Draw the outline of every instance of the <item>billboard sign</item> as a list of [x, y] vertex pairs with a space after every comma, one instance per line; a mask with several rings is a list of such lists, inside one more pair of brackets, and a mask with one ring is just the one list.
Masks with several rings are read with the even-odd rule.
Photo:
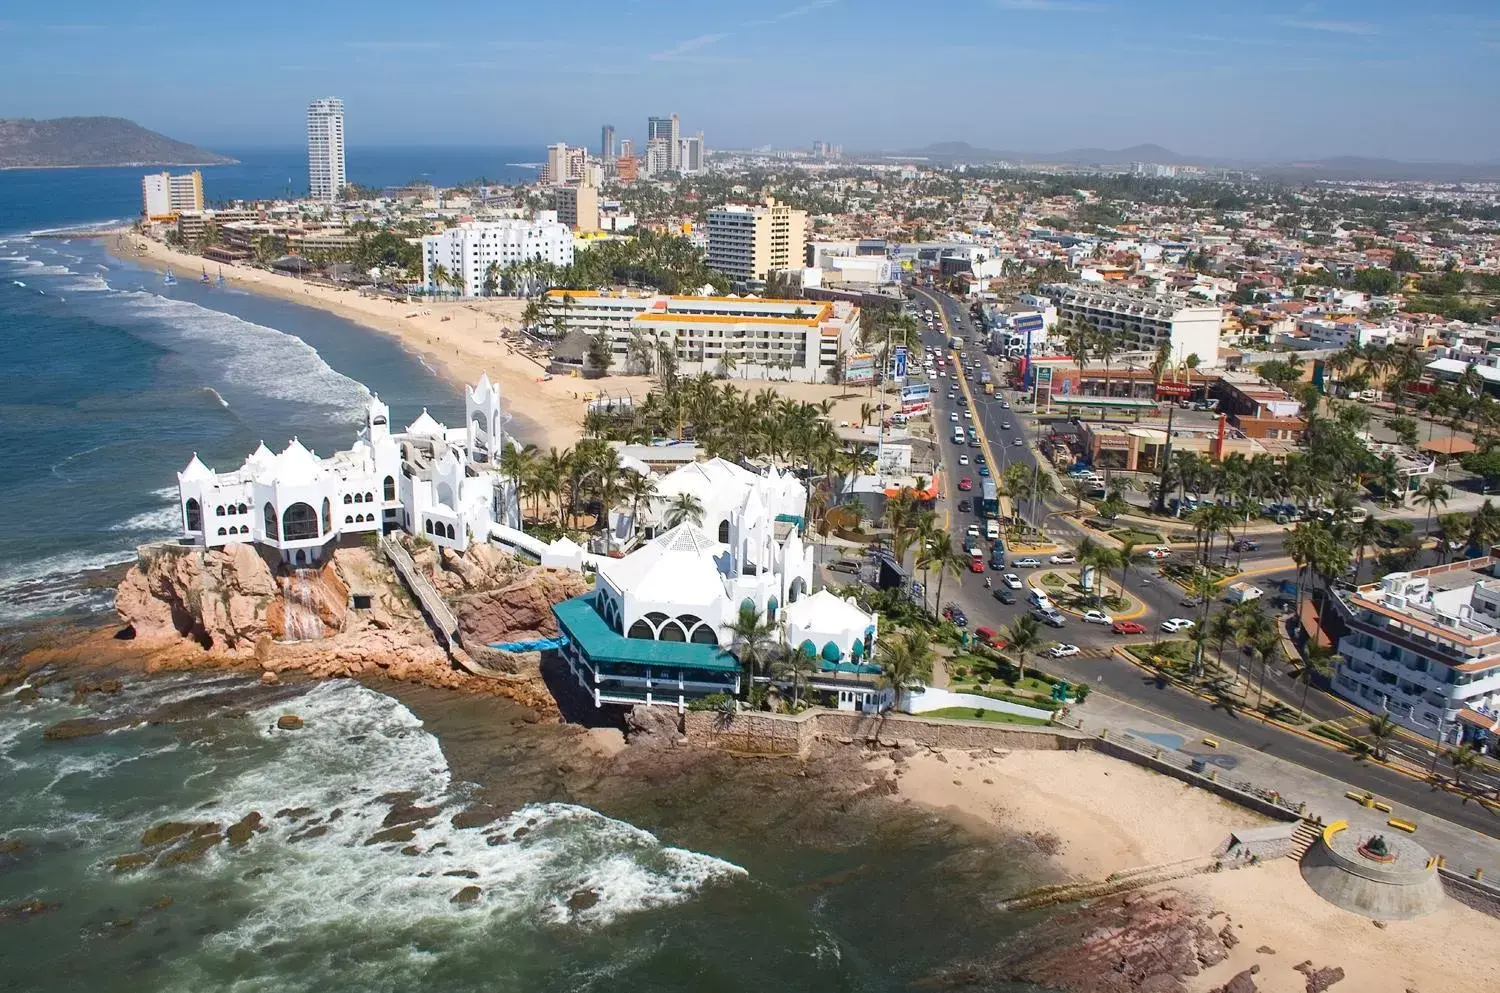
[[926, 401], [930, 398], [931, 388], [928, 382], [908, 384], [902, 388], [901, 395], [903, 403], [918, 400]]
[[1044, 318], [1039, 314], [1029, 314], [1017, 317], [1012, 323], [1013, 330], [1024, 333], [1030, 333], [1043, 330], [1044, 324]]
[[905, 379], [907, 375], [908, 355], [908, 350], [906, 346], [897, 346], [894, 351], [894, 364], [893, 377], [899, 379]]
[[873, 382], [875, 377], [875, 356], [870, 353], [857, 353], [849, 356], [846, 361], [844, 373], [844, 383], [849, 384], [868, 384]]

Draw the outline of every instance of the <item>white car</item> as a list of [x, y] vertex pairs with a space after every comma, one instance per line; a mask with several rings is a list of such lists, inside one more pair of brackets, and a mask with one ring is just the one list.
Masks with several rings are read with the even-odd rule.
[[960, 420], [959, 416], [957, 412], [950, 412], [950, 421], [956, 423]]
[[1163, 547], [1157, 547], [1146, 550], [1144, 554], [1151, 559], [1161, 559], [1169, 557], [1172, 554], [1170, 549]]
[[1018, 575], [1011, 573], [1006, 573], [1003, 577], [1003, 581], [1006, 586], [1011, 589], [1019, 589], [1024, 586]]
[[1032, 568], [1039, 568], [1042, 564], [1039, 558], [1032, 557], [1024, 557], [1014, 561], [1012, 564], [1017, 567]]
[[1012, 423], [1008, 421], [1002, 422], [1002, 430], [1008, 431], [1012, 429]]
[[1085, 612], [1082, 619], [1087, 623], [1107, 625], [1113, 625], [1114, 619], [1108, 614], [1099, 610], [1090, 610]]
[[1058, 644], [1049, 649], [1047, 653], [1051, 658], [1061, 658], [1075, 656], [1080, 654], [1080, 649], [1077, 645], [1067, 644]]
[[1076, 564], [1077, 560], [1076, 555], [1069, 553], [1056, 554], [1049, 557], [1048, 562], [1054, 565], [1069, 565]]
[[1176, 633], [1192, 629], [1196, 626], [1193, 620], [1185, 618], [1170, 618], [1161, 622], [1160, 629], [1169, 633]]
[[971, 464], [969, 456], [966, 454], [961, 454], [958, 458], [958, 464], [962, 466], [967, 466]]
[[968, 410], [964, 410], [964, 420], [972, 420], [973, 418], [972, 412]]
[[1013, 441], [1013, 447], [1021, 447], [1024, 443], [1022, 438], [1018, 437]]

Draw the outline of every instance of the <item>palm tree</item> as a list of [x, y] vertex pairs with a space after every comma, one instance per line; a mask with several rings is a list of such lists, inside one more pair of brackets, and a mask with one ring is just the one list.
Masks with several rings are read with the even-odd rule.
[[1280, 634], [1273, 629], [1268, 630], [1254, 640], [1251, 645], [1255, 655], [1259, 656], [1261, 673], [1257, 698], [1257, 710], [1263, 702], [1264, 690], [1268, 667], [1281, 655], [1282, 647]]
[[1465, 774], [1471, 772], [1481, 764], [1480, 754], [1472, 744], [1465, 744], [1457, 748], [1446, 749], [1443, 753], [1452, 766], [1455, 774], [1455, 785], [1462, 787]]
[[624, 496], [630, 501], [632, 517], [638, 531], [640, 527], [641, 508], [644, 503], [648, 509], [656, 497], [657, 482], [653, 477], [627, 470], [627, 474], [624, 479], [623, 490]]
[[[1238, 633], [1236, 619], [1231, 611], [1222, 609], [1213, 615], [1205, 628], [1208, 637], [1214, 640], [1216, 644], [1216, 656], [1221, 670], [1224, 665], [1223, 654], [1226, 642], [1234, 639]], [[1236, 680], [1240, 674], [1237, 666]]]
[[683, 492], [673, 498], [667, 509], [664, 524], [669, 529], [674, 528], [685, 522], [689, 522], [701, 527], [704, 511], [704, 507], [701, 500], [694, 494]]
[[942, 589], [945, 575], [950, 573], [960, 578], [967, 564], [967, 557], [953, 545], [950, 534], [943, 531], [937, 531], [932, 535], [931, 542], [926, 552], [924, 569], [935, 568], [938, 575], [935, 606], [939, 612], [942, 608]]
[[775, 622], [764, 616], [752, 606], [743, 605], [733, 620], [721, 626], [731, 637], [731, 650], [738, 660], [746, 677], [743, 686], [743, 693], [748, 698], [750, 687], [766, 658], [775, 645], [778, 631]]
[[1325, 645], [1317, 638], [1313, 638], [1305, 645], [1296, 678], [1303, 684], [1298, 716], [1300, 721], [1304, 715], [1306, 701], [1310, 685], [1315, 681], [1326, 681], [1333, 669], [1333, 661], [1338, 655], [1331, 647]]
[[1036, 653], [1041, 647], [1043, 640], [1039, 622], [1029, 614], [1020, 616], [1006, 628], [1005, 637], [1008, 649], [1015, 654], [1019, 680], [1024, 680], [1026, 676], [1025, 666], [1027, 655]]
[[450, 274], [448, 269], [440, 263], [433, 266], [431, 270], [431, 283], [440, 293], [442, 287], [449, 284], [450, 280]]
[[1148, 561], [1144, 553], [1137, 550], [1138, 542], [1133, 538], [1126, 538], [1121, 541], [1121, 545], [1116, 553], [1121, 570], [1121, 590], [1123, 595], [1127, 585], [1129, 573], [1132, 567]]
[[1427, 510], [1426, 520], [1424, 524], [1424, 534], [1430, 532], [1433, 514], [1440, 505], [1446, 505], [1450, 495], [1448, 487], [1440, 480], [1429, 476], [1421, 485], [1414, 495], [1414, 502], [1419, 506], [1425, 506]]
[[773, 662], [773, 674], [776, 679], [790, 683], [793, 693], [793, 710], [799, 709], [802, 692], [809, 686], [811, 678], [816, 674], [816, 660], [803, 643], [790, 652], [781, 656]]
[[1372, 740], [1374, 756], [1378, 760], [1384, 761], [1387, 756], [1387, 742], [1396, 735], [1398, 729], [1396, 724], [1392, 721], [1388, 714], [1383, 713], [1369, 719], [1366, 726], [1367, 735]]
[[933, 654], [931, 644], [925, 632], [914, 629], [903, 633], [898, 637], [883, 639], [881, 645], [881, 666], [880, 685], [893, 691], [892, 708], [899, 708], [901, 701], [901, 694], [912, 686], [930, 678]]

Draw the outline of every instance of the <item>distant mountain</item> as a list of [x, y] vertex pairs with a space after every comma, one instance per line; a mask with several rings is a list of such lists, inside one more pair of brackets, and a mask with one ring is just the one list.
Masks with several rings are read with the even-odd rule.
[[71, 117], [46, 120], [0, 118], [0, 168], [39, 168], [233, 164], [235, 160], [160, 135], [123, 118], [105, 117]]

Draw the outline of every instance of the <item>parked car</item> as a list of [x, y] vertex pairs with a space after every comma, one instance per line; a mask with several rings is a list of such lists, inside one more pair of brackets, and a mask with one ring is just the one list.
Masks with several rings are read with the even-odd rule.
[[999, 649], [1006, 647], [1007, 643], [1002, 635], [987, 627], [979, 627], [975, 629], [974, 634], [978, 641], [992, 648]]
[[1014, 605], [1016, 601], [1015, 595], [1005, 588], [994, 589], [992, 597], [1003, 604], [1010, 605]]
[[1110, 625], [1114, 623], [1113, 618], [1108, 614], [1100, 610], [1089, 610], [1084, 613], [1082, 619], [1087, 623]]
[[1146, 629], [1143, 625], [1136, 621], [1124, 620], [1115, 621], [1111, 628], [1113, 633], [1123, 635], [1135, 635], [1144, 634]]
[[1037, 568], [1041, 567], [1042, 563], [1040, 559], [1035, 557], [1024, 557], [1014, 561], [1012, 565], [1016, 567], [1027, 568]]
[[844, 572], [854, 574], [858, 574], [860, 570], [861, 566], [860, 562], [846, 559], [839, 559], [829, 563], [826, 567], [832, 571]]
[[1007, 573], [1003, 575], [1002, 580], [1006, 587], [1013, 589], [1021, 589], [1024, 585], [1017, 574], [1013, 573]]
[[1161, 630], [1170, 633], [1177, 633], [1191, 629], [1196, 626], [1194, 621], [1190, 619], [1177, 617], [1179, 618], [1169, 618], [1160, 623]]
[[1075, 554], [1071, 553], [1063, 553], [1050, 556], [1048, 560], [1050, 564], [1057, 565], [1071, 565], [1077, 563], [1077, 558]]
[[1047, 653], [1049, 657], [1056, 658], [1062, 658], [1075, 656], [1079, 655], [1081, 650], [1077, 645], [1069, 644], [1058, 644], [1049, 649]]
[[956, 604], [950, 604], [945, 606], [941, 615], [955, 625], [962, 628], [967, 626], [967, 617], [964, 611]]

